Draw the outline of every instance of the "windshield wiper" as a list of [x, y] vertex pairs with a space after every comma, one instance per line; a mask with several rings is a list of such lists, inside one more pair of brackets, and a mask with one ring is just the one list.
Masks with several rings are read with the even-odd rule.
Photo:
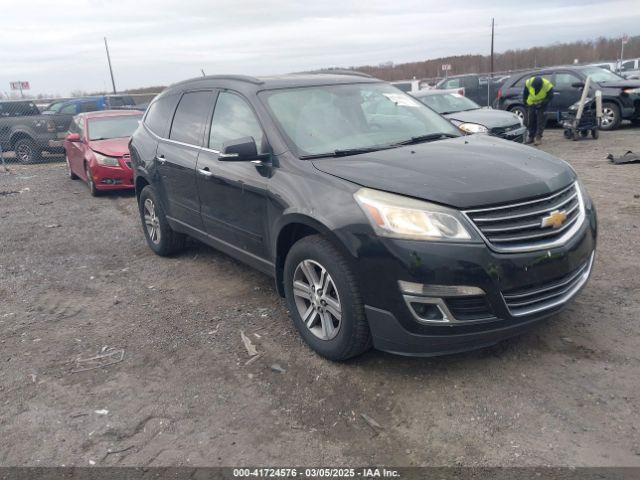
[[368, 153], [385, 149], [392, 148], [391, 146], [380, 146], [376, 147], [369, 147], [346, 149], [339, 149], [332, 152], [323, 153], [319, 154], [313, 154], [300, 156], [299, 158], [304, 159], [324, 158], [331, 157], [340, 157], [360, 154], [364, 153]]
[[412, 137], [409, 139], [399, 142], [393, 145], [406, 145], [422, 143], [438, 140], [445, 138], [456, 138], [460, 136], [449, 133], [440, 132], [436, 133], [418, 136]]

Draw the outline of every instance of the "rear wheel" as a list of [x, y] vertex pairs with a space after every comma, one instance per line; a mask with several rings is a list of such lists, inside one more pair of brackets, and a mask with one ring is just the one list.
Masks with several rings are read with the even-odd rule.
[[330, 242], [318, 235], [312, 235], [304, 238], [294, 244], [286, 258], [284, 275], [286, 299], [294, 324], [307, 344], [320, 355], [335, 361], [341, 361], [359, 355], [371, 347], [371, 338], [358, 285], [346, 259]]
[[601, 130], [611, 130], [616, 129], [620, 125], [621, 121], [621, 117], [620, 108], [615, 103], [609, 102], [604, 102], [602, 109]]
[[30, 138], [21, 138], [16, 141], [14, 145], [14, 149], [16, 157], [21, 163], [26, 164], [30, 164], [35, 162], [40, 159], [41, 153], [38, 149], [34, 141]]
[[160, 204], [157, 199], [157, 195], [152, 187], [148, 185], [142, 190], [139, 199], [139, 210], [145, 236], [148, 246], [157, 254], [161, 256], [167, 256], [175, 253], [179, 251], [184, 247], [185, 239], [185, 235], [173, 231]]

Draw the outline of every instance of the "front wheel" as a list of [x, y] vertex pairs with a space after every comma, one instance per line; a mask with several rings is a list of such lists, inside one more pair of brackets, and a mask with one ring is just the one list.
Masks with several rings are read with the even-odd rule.
[[99, 194], [99, 192], [97, 188], [90, 168], [88, 164], [85, 164], [85, 172], [87, 184], [89, 189], [90, 193], [93, 197], [97, 197]]
[[608, 102], [604, 102], [602, 108], [601, 129], [606, 131], [615, 129], [620, 125], [621, 121], [621, 117], [620, 108], [614, 103]]
[[319, 235], [312, 235], [299, 240], [291, 249], [285, 261], [284, 276], [286, 298], [295, 326], [307, 344], [320, 355], [334, 361], [341, 361], [359, 355], [371, 347], [371, 337], [357, 283], [351, 269], [342, 253], [328, 241]]
[[70, 161], [67, 154], [65, 154], [65, 159], [67, 167], [67, 173], [68, 177], [72, 180], [74, 180], [78, 179], [78, 177], [73, 171], [71, 167]]
[[41, 151], [37, 147], [34, 141], [30, 138], [21, 138], [15, 142], [14, 147], [16, 157], [21, 163], [26, 164], [30, 164], [35, 162], [40, 159], [41, 155]]
[[148, 245], [157, 255], [166, 256], [176, 253], [184, 247], [185, 239], [184, 235], [174, 231], [169, 224], [163, 209], [158, 200], [154, 189], [150, 186], [146, 186], [142, 191], [139, 198], [139, 210], [145, 236]]
[[521, 119], [524, 125], [527, 125], [527, 115], [526, 108], [523, 106], [518, 105], [516, 106], [511, 108], [509, 111], [513, 113]]

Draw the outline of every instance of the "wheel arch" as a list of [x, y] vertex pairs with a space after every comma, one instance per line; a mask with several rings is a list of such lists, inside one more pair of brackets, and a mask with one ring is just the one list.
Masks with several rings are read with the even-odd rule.
[[274, 247], [276, 289], [280, 296], [284, 297], [284, 266], [287, 255], [293, 245], [302, 238], [312, 235], [320, 235], [332, 244], [348, 258], [354, 258], [349, 250], [332, 229], [318, 220], [303, 214], [289, 214], [281, 224], [275, 236]]
[[12, 149], [18, 141], [22, 139], [32, 140], [35, 144], [35, 140], [33, 136], [33, 135], [26, 131], [22, 130], [19, 130], [12, 132], [10, 138], [10, 145]]

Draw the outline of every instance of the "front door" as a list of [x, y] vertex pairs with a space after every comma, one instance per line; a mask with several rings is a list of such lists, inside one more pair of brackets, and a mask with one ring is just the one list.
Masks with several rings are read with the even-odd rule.
[[76, 117], [72, 119], [69, 128], [69, 133], [76, 133], [80, 135], [80, 141], [76, 142], [67, 142], [67, 149], [66, 154], [72, 171], [82, 178], [86, 179], [84, 163], [86, 144], [87, 141], [85, 137], [84, 124], [84, 118]]
[[265, 153], [268, 148], [265, 136], [258, 120], [253, 110], [246, 100], [238, 94], [223, 90], [218, 96], [205, 149], [201, 152], [198, 161], [198, 192], [201, 202], [201, 213], [205, 229], [212, 236], [236, 247], [251, 255], [264, 259], [269, 257], [266, 238], [267, 212], [267, 180], [271, 172], [271, 166], [246, 162], [219, 161], [219, 155], [225, 142], [251, 136], [256, 142], [259, 153]]
[[210, 114], [213, 101], [213, 91], [208, 91], [185, 92], [179, 102], [170, 129], [169, 138], [159, 140], [156, 157], [164, 197], [167, 201], [168, 213], [171, 218], [194, 228], [202, 229], [202, 222], [200, 214], [200, 203], [197, 192], [196, 179], [196, 165], [203, 139], [205, 125]]
[[573, 83], [583, 83], [583, 80], [575, 74], [570, 72], [559, 72], [555, 74], [554, 85], [555, 94], [553, 100], [550, 105], [550, 110], [557, 112], [567, 112], [570, 106], [580, 100], [582, 93], [582, 88], [573, 87]]

